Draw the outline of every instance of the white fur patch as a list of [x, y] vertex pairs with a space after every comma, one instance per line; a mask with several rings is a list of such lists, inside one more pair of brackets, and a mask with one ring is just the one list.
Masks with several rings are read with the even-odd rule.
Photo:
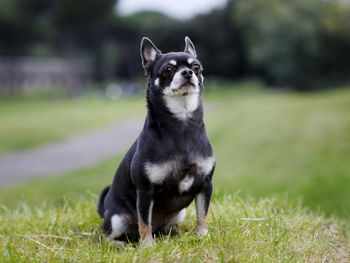
[[[146, 162], [144, 166], [145, 167], [145, 171], [150, 181], [155, 184], [161, 184], [167, 176], [171, 176], [177, 167], [181, 167], [181, 163], [178, 163], [176, 156], [174, 156], [174, 159], [161, 163], [156, 163]], [[196, 163], [200, 170], [199, 173], [206, 175], [210, 173], [212, 169], [215, 164], [215, 155], [206, 158], [200, 157], [196, 157], [190, 158], [189, 162]], [[188, 190], [191, 186], [193, 182], [193, 177], [186, 176], [179, 184], [179, 190], [184, 192]]]
[[187, 60], [188, 64], [190, 64], [191, 65], [194, 61], [192, 58], [190, 58]]
[[194, 179], [194, 178], [192, 175], [191, 177], [187, 176], [182, 180], [181, 180], [178, 187], [179, 191], [179, 193], [187, 192], [191, 187], [193, 183]]
[[197, 164], [200, 168], [202, 173], [206, 175], [208, 175], [211, 171], [213, 167], [214, 166], [216, 161], [215, 156], [209, 156], [211, 157], [203, 158], [197, 158], [196, 162]]
[[175, 117], [183, 121], [186, 120], [192, 116], [193, 111], [194, 111], [198, 108], [199, 100], [199, 95], [197, 94], [190, 94], [186, 96], [166, 96], [165, 98], [165, 102], [167, 107], [170, 111], [172, 113], [176, 116]]
[[154, 85], [157, 86], [159, 86], [159, 78], [156, 78], [154, 81]]
[[173, 169], [173, 165], [169, 162], [161, 163], [163, 164], [158, 164], [147, 162], [145, 165], [145, 170], [148, 177], [151, 182], [155, 184], [161, 184], [166, 177], [167, 176], [171, 173]]
[[174, 74], [172, 81], [169, 86], [165, 87], [163, 93], [164, 95], [171, 96], [181, 96], [185, 93], [191, 94], [199, 92], [198, 79], [197, 77], [194, 73], [189, 81], [194, 84], [192, 85], [184, 85], [187, 81], [188, 80], [184, 79], [181, 73], [181, 69]]
[[176, 118], [181, 120], [185, 120], [191, 117], [193, 112], [198, 108], [199, 102], [199, 91], [198, 80], [197, 75], [193, 74], [190, 80], [193, 85], [189, 85], [183, 84], [188, 80], [185, 80], [181, 74], [181, 71], [176, 72], [170, 85], [164, 88], [163, 92], [164, 96], [165, 103], [170, 112], [174, 114]]
[[174, 60], [170, 60], [169, 63], [170, 64], [174, 66], [178, 65], [176, 64], [178, 63]]
[[186, 213], [186, 208], [185, 208], [181, 210], [180, 211], [180, 212], [169, 221], [169, 225], [175, 225], [180, 223], [185, 219]]
[[125, 233], [127, 227], [124, 221], [124, 218], [120, 215], [116, 215], [118, 214], [111, 216], [111, 226], [112, 230], [110, 235], [108, 236], [108, 240], [112, 240], [119, 237]]

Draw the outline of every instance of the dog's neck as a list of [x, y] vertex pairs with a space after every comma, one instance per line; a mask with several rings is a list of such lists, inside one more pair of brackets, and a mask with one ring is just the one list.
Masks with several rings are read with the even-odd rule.
[[156, 122], [159, 127], [172, 129], [177, 128], [190, 128], [194, 126], [200, 126], [203, 122], [203, 114], [202, 99], [200, 94], [189, 94], [185, 96], [163, 97], [153, 97], [147, 90], [147, 102], [148, 114], [147, 118], [151, 123]]
[[193, 113], [196, 111], [199, 106], [200, 102], [200, 95], [198, 94], [187, 94], [184, 96], [181, 95], [177, 96], [164, 96], [164, 102], [169, 111], [173, 114], [174, 117], [183, 122], [187, 122], [188, 119], [192, 118]]

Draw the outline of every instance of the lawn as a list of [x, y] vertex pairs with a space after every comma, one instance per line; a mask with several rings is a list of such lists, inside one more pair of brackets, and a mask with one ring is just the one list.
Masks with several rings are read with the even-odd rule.
[[306, 206], [323, 211], [329, 215], [334, 213], [350, 220], [350, 158], [350, 89], [301, 94], [293, 93], [263, 92], [247, 95], [235, 96], [233, 92], [227, 92], [225, 96], [221, 96], [215, 114], [208, 115], [206, 119], [209, 137], [214, 146], [217, 159], [217, 167], [215, 175], [215, 182], [218, 190], [225, 192], [231, 192], [240, 189], [244, 193], [251, 193], [255, 196], [267, 196], [286, 193], [294, 200], [300, 198]]
[[[214, 178], [214, 191], [212, 211], [210, 218], [211, 237], [203, 240], [198, 240], [193, 232], [193, 209], [189, 213], [183, 228], [185, 235], [172, 238], [162, 237], [155, 247], [147, 251], [131, 245], [122, 251], [117, 249], [119, 261], [156, 261], [168, 255], [171, 261], [205, 260], [222, 261], [296, 262], [305, 261], [319, 262], [324, 261], [345, 262], [349, 261], [350, 246], [348, 234], [350, 209], [350, 89], [339, 89], [328, 91], [307, 93], [280, 92], [273, 90], [263, 90], [252, 87], [236, 89], [212, 90], [206, 94], [205, 101], [207, 108], [205, 119], [208, 133], [217, 157], [217, 166]], [[95, 210], [96, 197], [105, 185], [110, 184], [122, 155], [111, 158], [95, 166], [87, 167], [55, 177], [39, 179], [8, 188], [0, 189], [0, 202], [7, 207], [2, 209], [0, 236], [4, 245], [2, 253], [5, 259], [20, 260], [35, 259], [39, 261], [62, 259], [90, 261], [110, 261], [117, 250], [100, 241], [101, 223]], [[110, 102], [99, 99], [93, 99], [78, 102], [79, 107], [72, 101], [50, 103], [44, 101], [39, 103], [53, 106], [66, 104], [78, 111], [68, 117], [71, 122], [79, 122], [81, 118], [88, 118], [84, 126], [68, 127], [69, 132], [58, 135], [60, 139], [82, 130], [103, 125], [122, 118], [123, 114], [145, 114], [143, 98]], [[30, 134], [37, 129], [38, 133], [45, 134], [45, 127], [22, 123], [24, 129]], [[55, 119], [54, 115], [64, 116], [65, 106], [59, 106], [60, 110], [49, 109], [50, 118], [41, 112], [44, 119]], [[6, 107], [14, 109], [12, 120], [15, 124], [17, 107], [9, 103]], [[34, 120], [37, 111], [28, 111], [26, 118]], [[57, 223], [56, 219], [59, 207], [64, 207]], [[16, 149], [16, 143], [7, 144], [7, 149]], [[26, 112], [24, 104], [18, 103], [21, 112]], [[99, 115], [108, 117], [103, 121], [99, 120]], [[18, 233], [10, 238], [5, 233]], [[38, 107], [28, 102], [31, 108]], [[39, 252], [33, 255], [31, 249]], [[54, 135], [47, 140], [55, 140]], [[45, 141], [37, 140], [40, 145]], [[25, 228], [29, 222], [30, 228]]]
[[[320, 210], [328, 215], [334, 214], [349, 219], [350, 204], [348, 200], [350, 193], [350, 90], [346, 89], [304, 94], [254, 90], [231, 89], [218, 92], [208, 92], [205, 101], [208, 109], [205, 116], [208, 133], [217, 157], [217, 166], [214, 178], [215, 189], [214, 196], [220, 196], [240, 190], [242, 195], [247, 194], [258, 197], [274, 196], [287, 194], [291, 200], [301, 200], [304, 205], [314, 210]], [[97, 194], [106, 185], [110, 183], [121, 156], [116, 156], [96, 166], [84, 168], [64, 175], [36, 180], [0, 191], [0, 202], [15, 208], [19, 200], [25, 200], [30, 203], [45, 199], [50, 202], [61, 203], [64, 195], [76, 197], [89, 192]], [[133, 105], [136, 110], [145, 111], [142, 99], [129, 100], [131, 101], [106, 102], [105, 113], [100, 106], [101, 116], [108, 116], [107, 111]], [[90, 103], [81, 102], [80, 110], [90, 109]], [[78, 122], [84, 113], [78, 112]], [[98, 113], [92, 114], [98, 121]], [[95, 104], [104, 104], [100, 99]], [[93, 119], [88, 113], [86, 118]], [[70, 118], [74, 122], [73, 114]], [[39, 133], [45, 133], [41, 129]]]
[[116, 122], [128, 116], [133, 116], [142, 114], [145, 110], [145, 105], [142, 101], [142, 98], [129, 98], [116, 101], [111, 100], [107, 100], [100, 96], [84, 96], [79, 99], [64, 99], [56, 100], [43, 98], [39, 96], [14, 98], [4, 98], [0, 99], [0, 118], [1, 122], [0, 129], [0, 154], [9, 151], [20, 150], [44, 144], [52, 141], [56, 141], [83, 131], [100, 127]]
[[242, 199], [237, 195], [228, 195], [221, 199], [216, 201], [212, 204], [208, 219], [210, 237], [198, 238], [195, 232], [195, 213], [192, 205], [187, 212], [186, 220], [180, 226], [181, 234], [173, 236], [168, 235], [157, 238], [153, 247], [147, 249], [132, 243], [121, 249], [116, 247], [101, 237], [101, 220], [95, 211], [96, 196], [91, 196], [87, 199], [81, 199], [71, 205], [65, 205], [61, 208], [50, 207], [39, 205], [34, 208], [23, 207], [14, 212], [6, 212], [0, 219], [0, 262], [7, 262], [289, 262], [350, 262], [349, 239], [344, 235], [345, 225], [335, 219], [327, 219], [317, 214], [310, 214], [309, 211], [297, 205], [291, 205], [283, 199], [265, 199], [257, 200], [249, 198]]

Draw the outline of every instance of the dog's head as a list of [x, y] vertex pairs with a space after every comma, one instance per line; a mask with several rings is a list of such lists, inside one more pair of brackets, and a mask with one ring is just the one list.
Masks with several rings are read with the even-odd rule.
[[195, 47], [189, 38], [185, 36], [185, 47], [184, 52], [172, 52], [164, 54], [153, 44], [151, 40], [147, 38], [143, 38], [141, 44], [141, 51], [142, 63], [149, 81], [148, 94], [148, 98], [158, 101], [163, 101], [167, 107], [174, 115], [180, 119], [186, 119], [191, 116], [192, 112], [198, 108], [203, 88], [202, 66], [200, 62], [197, 58]]

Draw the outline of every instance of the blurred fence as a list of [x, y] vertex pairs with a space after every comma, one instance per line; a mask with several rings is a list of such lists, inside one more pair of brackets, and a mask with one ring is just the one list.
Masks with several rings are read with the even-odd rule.
[[75, 90], [84, 86], [91, 82], [92, 78], [92, 65], [88, 60], [82, 59], [49, 58], [14, 57], [0, 57], [0, 91], [7, 92], [12, 94], [20, 92], [31, 92], [47, 90], [57, 87], [63, 88], [65, 92], [71, 93]]

